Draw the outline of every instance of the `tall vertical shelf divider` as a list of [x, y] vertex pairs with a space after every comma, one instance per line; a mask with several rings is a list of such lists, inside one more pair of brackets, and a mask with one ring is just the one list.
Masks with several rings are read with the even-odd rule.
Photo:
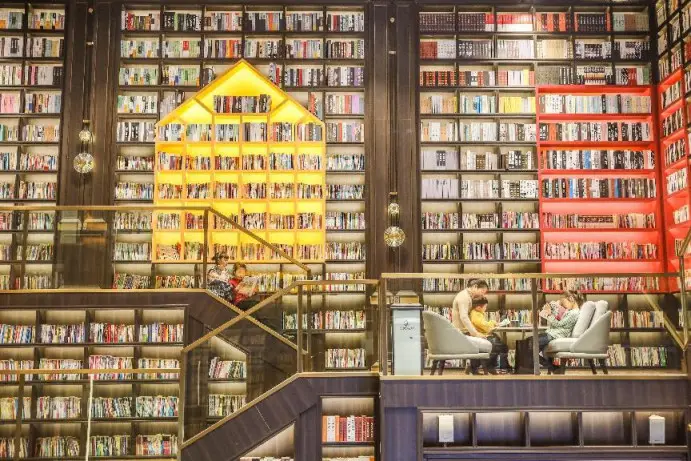
[[[0, 12], [3, 18], [0, 22], [0, 98], [2, 102], [0, 109], [0, 203], [7, 205], [55, 205], [58, 200], [58, 171], [61, 166], [61, 127], [63, 106], [66, 11], [63, 4], [35, 4], [20, 2], [15, 6], [1, 5]], [[29, 212], [0, 212], [0, 289], [37, 289], [54, 288], [60, 285], [55, 258], [55, 243], [56, 217], [54, 212], [33, 211]]]

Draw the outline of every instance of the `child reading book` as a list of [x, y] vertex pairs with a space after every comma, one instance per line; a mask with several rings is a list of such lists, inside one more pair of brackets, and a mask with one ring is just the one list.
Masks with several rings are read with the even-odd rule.
[[243, 310], [247, 310], [256, 305], [258, 301], [250, 298], [257, 292], [257, 279], [247, 276], [247, 268], [245, 264], [241, 263], [235, 263], [233, 269], [233, 277], [230, 282], [234, 289], [234, 297], [233, 304]]

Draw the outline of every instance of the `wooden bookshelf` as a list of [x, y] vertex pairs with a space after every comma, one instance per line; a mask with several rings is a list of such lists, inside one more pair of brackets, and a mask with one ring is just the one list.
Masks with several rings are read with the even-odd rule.
[[[656, 21], [658, 36], [658, 61], [659, 73], [658, 96], [658, 120], [661, 140], [660, 151], [662, 178], [664, 190], [663, 210], [665, 218], [666, 266], [668, 271], [679, 271], [679, 261], [676, 255], [678, 242], [682, 241], [689, 227], [688, 213], [689, 205], [688, 180], [688, 112], [687, 101], [689, 81], [688, 63], [691, 50], [688, 47], [691, 24], [689, 5], [683, 2], [667, 2], [663, 0], [656, 3]], [[663, 123], [667, 123], [678, 111], [680, 126], [671, 132], [663, 132]], [[670, 289], [678, 291], [678, 281], [670, 281]]]
[[[365, 270], [364, 243], [364, 168], [365, 148], [363, 131], [365, 114], [364, 66], [365, 12], [362, 6], [337, 5], [283, 6], [247, 6], [235, 3], [189, 7], [124, 5], [120, 37], [123, 42], [120, 64], [122, 69], [151, 69], [149, 85], [128, 85], [122, 80], [117, 93], [121, 100], [116, 109], [118, 122], [136, 121], [155, 123], [242, 57], [255, 66], [267, 77], [326, 123], [326, 150], [322, 167], [326, 169], [326, 194], [339, 194], [327, 197], [326, 214], [322, 227], [336, 252], [346, 244], [356, 247], [354, 253], [358, 258], [325, 257], [312, 270], [326, 278], [328, 273], [357, 275]], [[148, 158], [150, 162], [129, 163], [143, 167], [132, 170], [122, 160], [115, 169], [116, 182], [154, 184], [152, 136], [136, 143], [119, 141], [116, 128], [115, 145], [118, 158]], [[150, 285], [155, 287], [157, 275], [181, 273], [181, 269], [153, 262], [130, 266], [117, 265], [113, 272], [128, 272], [151, 278]], [[251, 271], [277, 274], [279, 287], [298, 269], [275, 261], [245, 261], [251, 263]], [[175, 81], [169, 85], [162, 79], [171, 65], [193, 69], [193, 80]], [[145, 56], [131, 55], [129, 42], [142, 40], [152, 44]], [[189, 282], [198, 283], [199, 268], [191, 265], [183, 268]], [[189, 15], [178, 25], [164, 24], [164, 18], [174, 13]], [[145, 110], [130, 110], [124, 103], [154, 102], [145, 106]], [[276, 44], [277, 48], [262, 51], [257, 45], [268, 40]], [[158, 18], [158, 27], [143, 19], [138, 23], [134, 16]], [[354, 55], [345, 54], [348, 48], [333, 42], [352, 42]], [[131, 202], [129, 196], [115, 195], [115, 203]], [[338, 130], [342, 121], [354, 136], [339, 135], [349, 130]], [[179, 52], [181, 39], [187, 43], [189, 51]], [[143, 201], [152, 201], [154, 189], [145, 189], [152, 192]], [[341, 223], [343, 217], [351, 222], [349, 226]], [[267, 18], [274, 20], [270, 25], [262, 23]]]
[[[66, 10], [64, 5], [58, 4], [45, 5], [20, 2], [0, 6], [0, 11], [6, 19], [5, 28], [0, 30], [0, 55], [4, 77], [0, 82], [3, 106], [0, 112], [0, 124], [3, 132], [0, 136], [0, 202], [6, 205], [23, 205], [56, 204], [58, 200], [58, 174], [62, 147], [60, 127], [63, 119], [64, 92], [64, 63], [67, 41], [64, 33], [66, 25]], [[55, 266], [54, 225], [24, 225], [20, 213], [2, 213], [3, 226], [0, 241], [7, 253], [0, 264], [0, 285], [1, 289], [18, 288], [54, 288], [58, 284]], [[45, 251], [40, 260], [20, 261], [26, 259], [19, 253], [22, 248], [30, 250], [40, 244]], [[56, 221], [54, 213], [48, 212], [52, 222]], [[34, 218], [41, 213], [32, 213]]]
[[[662, 218], [658, 199], [657, 172], [657, 144], [653, 122], [652, 89], [648, 86], [619, 88], [610, 86], [569, 86], [549, 87], [537, 86], [538, 120], [541, 133], [538, 141], [542, 254], [543, 271], [556, 273], [566, 270], [577, 273], [597, 271], [614, 274], [635, 268], [636, 272], [658, 273], [663, 271], [663, 246], [661, 232]], [[597, 141], [567, 138], [567, 122], [588, 128], [596, 124], [619, 130], [618, 134], [602, 132]], [[622, 151], [601, 146], [600, 141], [606, 145], [615, 138], [622, 138], [628, 126], [635, 132], [640, 127], [641, 132], [633, 142], [638, 146]], [[602, 256], [590, 242], [605, 242], [608, 246], [607, 254]], [[564, 248], [577, 242], [583, 242], [574, 251], [584, 254], [572, 255], [570, 246], [563, 257]], [[553, 127], [564, 128], [564, 133], [555, 135], [566, 140], [554, 139]], [[643, 289], [660, 290], [661, 285], [637, 287]], [[580, 233], [583, 227], [590, 228], [588, 232]], [[593, 222], [607, 219], [604, 223]]]
[[[161, 374], [95, 375], [92, 403], [89, 409], [89, 380], [80, 375], [69, 376], [69, 368], [55, 373], [68, 374], [61, 379], [46, 375], [29, 377], [24, 385], [24, 396], [27, 400], [20, 429], [13, 418], [0, 417], [0, 429], [5, 437], [13, 438], [15, 430], [21, 430], [20, 437], [27, 439], [28, 457], [77, 458], [86, 456], [87, 446], [91, 445], [91, 455], [113, 459], [154, 456], [158, 459], [174, 459], [177, 448], [178, 426], [179, 378], [161, 368]], [[187, 321], [185, 306], [168, 305], [142, 307], [132, 306], [112, 307], [88, 306], [17, 308], [5, 310], [0, 316], [3, 331], [23, 325], [25, 334], [0, 345], [0, 359], [31, 360], [34, 368], [42, 368], [41, 362], [45, 360], [78, 360], [82, 368], [96, 369], [106, 362], [95, 362], [96, 357], [106, 355], [123, 358], [122, 364], [131, 363], [130, 368], [156, 367], [152, 360], [168, 360], [167, 366], [176, 364], [186, 340], [184, 325]], [[67, 436], [76, 451], [38, 453], [39, 438]], [[162, 433], [170, 451], [156, 452], [142, 451], [142, 437], [154, 436], [153, 442]], [[5, 383], [0, 398], [16, 398], [20, 385], [16, 380]], [[89, 412], [92, 416], [91, 442], [86, 438]], [[119, 442], [112, 440], [116, 435]], [[58, 443], [50, 440], [44, 443]]]
[[375, 417], [378, 404], [376, 397], [356, 397], [343, 395], [341, 396], [321, 397], [321, 449], [322, 459], [365, 459], [369, 456], [371, 461], [378, 459], [378, 429], [375, 424]]

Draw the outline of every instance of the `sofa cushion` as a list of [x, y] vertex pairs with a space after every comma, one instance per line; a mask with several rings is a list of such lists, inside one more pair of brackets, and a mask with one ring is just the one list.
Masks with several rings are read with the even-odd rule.
[[576, 324], [573, 329], [571, 336], [573, 338], [577, 338], [581, 336], [587, 329], [590, 325], [596, 307], [595, 303], [591, 301], [587, 301], [580, 307], [580, 311], [578, 319]]
[[487, 353], [491, 352], [492, 346], [491, 342], [486, 339], [478, 337], [468, 336], [467, 337], [472, 343], [478, 347], [480, 353]]
[[551, 341], [545, 349], [545, 353], [550, 353], [563, 352], [570, 351], [573, 344], [576, 342], [577, 338], [559, 338]]

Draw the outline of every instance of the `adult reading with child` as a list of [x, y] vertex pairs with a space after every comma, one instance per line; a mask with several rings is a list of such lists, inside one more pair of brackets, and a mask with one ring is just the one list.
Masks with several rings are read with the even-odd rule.
[[207, 283], [210, 290], [220, 297], [225, 299], [230, 302], [233, 302], [234, 296], [234, 292], [233, 287], [230, 282], [232, 275], [228, 267], [229, 256], [224, 252], [220, 252], [214, 256], [214, 264], [207, 274]]

